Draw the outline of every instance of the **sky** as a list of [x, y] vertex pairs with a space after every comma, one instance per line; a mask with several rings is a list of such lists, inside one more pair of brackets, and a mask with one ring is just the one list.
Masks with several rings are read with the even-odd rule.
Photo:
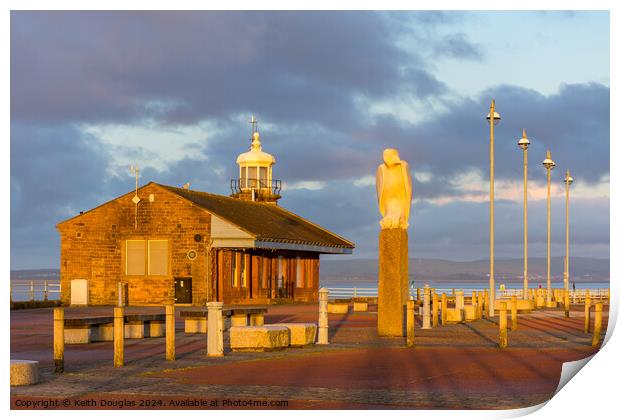
[[565, 192], [562, 180], [568, 167], [575, 181], [571, 189], [571, 255], [609, 259], [610, 87], [609, 12], [553, 12], [130, 12], [12, 11], [10, 33], [10, 240], [12, 269], [59, 267], [59, 237], [55, 224], [134, 189], [129, 165], [141, 167], [140, 185], [152, 182], [179, 186], [190, 180], [192, 189], [229, 195], [230, 179], [239, 174], [234, 160], [250, 146], [250, 116], [257, 115], [263, 148], [277, 158], [273, 176], [285, 183], [280, 205], [356, 243], [353, 258], [376, 258], [380, 217], [373, 178], [384, 148], [396, 147], [412, 169], [414, 198], [410, 217], [410, 257], [467, 260], [488, 258], [489, 128], [485, 119], [492, 97], [502, 118], [495, 131], [496, 259], [522, 257], [522, 151], [516, 146], [524, 127], [532, 144], [529, 150], [529, 256], [546, 256], [546, 172], [541, 163], [549, 149], [557, 165], [552, 174], [552, 255], [564, 255]]

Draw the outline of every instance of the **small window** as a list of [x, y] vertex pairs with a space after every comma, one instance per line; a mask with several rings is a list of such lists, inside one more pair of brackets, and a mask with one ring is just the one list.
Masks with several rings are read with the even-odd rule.
[[146, 259], [146, 240], [126, 240], [126, 253], [125, 257], [126, 261], [126, 275], [145, 275]]
[[267, 187], [267, 182], [268, 178], [267, 173], [267, 167], [261, 167], [259, 168], [260, 172], [260, 175], [261, 187]]
[[248, 167], [248, 179], [252, 180], [256, 180], [258, 178], [257, 175], [257, 167]]
[[304, 287], [303, 280], [304, 261], [298, 256], [297, 258], [296, 256], [296, 288], [300, 288]]

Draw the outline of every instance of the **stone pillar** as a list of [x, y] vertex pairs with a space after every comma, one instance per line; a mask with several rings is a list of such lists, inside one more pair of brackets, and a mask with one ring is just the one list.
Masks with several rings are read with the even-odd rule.
[[570, 296], [565, 290], [564, 297], [564, 307], [565, 317], [568, 318], [569, 318], [570, 314]]
[[505, 301], [500, 302], [500, 306], [499, 333], [499, 347], [503, 349], [507, 347], [508, 345], [507, 321], [507, 305]]
[[407, 347], [414, 347], [415, 327], [415, 313], [414, 309], [415, 303], [412, 296], [407, 302]]
[[423, 315], [423, 324], [422, 329], [431, 329], [431, 323], [430, 292], [430, 288], [428, 284], [424, 288], [424, 292]]
[[318, 333], [318, 339], [317, 344], [322, 344], [326, 345], [329, 344], [328, 335], [328, 312], [327, 310], [329, 290], [326, 288], [321, 288], [319, 291], [319, 320], [318, 324], [319, 328]]
[[404, 319], [406, 303], [409, 295], [408, 288], [408, 235], [406, 230], [401, 228], [381, 229], [379, 240], [379, 272], [378, 295], [378, 322], [377, 327], [379, 336], [403, 336]]
[[54, 338], [53, 348], [54, 354], [54, 359], [55, 373], [60, 373], [64, 372], [64, 308], [60, 307], [61, 308], [54, 308], [53, 315], [54, 324], [53, 328]]
[[207, 320], [208, 324], [207, 329], [207, 357], [219, 357], [224, 356], [223, 347], [223, 325], [224, 327], [222, 312], [223, 302], [207, 302]]
[[168, 304], [165, 306], [166, 330], [166, 360], [171, 361], [175, 360], [175, 309], [173, 304]]
[[517, 319], [518, 315], [517, 310], [517, 297], [512, 295], [511, 300], [511, 330], [514, 330], [513, 331], [517, 329]]
[[602, 317], [603, 303], [596, 303], [595, 306], [594, 327], [592, 341], [592, 347], [596, 346], [600, 344], [600, 339], [602, 324]]
[[447, 315], [447, 297], [446, 293], [442, 293], [441, 300], [441, 322], [444, 327], [446, 325]]
[[590, 319], [590, 314], [591, 300], [589, 292], [589, 290], [586, 290], [586, 295], [584, 309], [584, 333], [589, 333]]
[[434, 293], [433, 292], [432, 303], [432, 327], [435, 328], [438, 326], [439, 303], [439, 301], [438, 294]]
[[120, 307], [114, 307], [113, 327], [113, 331], [114, 363], [114, 367], [120, 367], [124, 365], [124, 308]]

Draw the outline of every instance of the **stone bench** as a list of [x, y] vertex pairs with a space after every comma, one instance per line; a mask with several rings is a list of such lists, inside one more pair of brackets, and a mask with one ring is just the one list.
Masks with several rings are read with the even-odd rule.
[[328, 302], [327, 309], [328, 313], [333, 314], [344, 314], [348, 313], [349, 307], [349, 303], [347, 302]]
[[477, 307], [479, 305], [464, 305], [464, 315], [465, 321], [473, 321], [477, 319], [476, 317]]
[[39, 361], [23, 360], [10, 360], [10, 386], [17, 386], [32, 385], [38, 383], [39, 379]]
[[354, 301], [353, 304], [353, 311], [356, 312], [367, 312], [368, 310], [368, 302], [362, 301]]
[[263, 326], [234, 326], [229, 329], [230, 337], [230, 346], [232, 351], [269, 351], [281, 349], [290, 346], [290, 329], [284, 326], [268, 325]]
[[313, 323], [279, 323], [277, 324], [269, 324], [269, 326], [283, 326], [287, 328], [290, 332], [290, 346], [295, 347], [302, 347], [314, 344], [316, 341], [317, 325]]
[[446, 323], [452, 324], [457, 323], [462, 323], [463, 321], [463, 310], [455, 308], [447, 308], [446, 311]]
[[[113, 317], [101, 316], [97, 317], [71, 318], [65, 319], [64, 328], [64, 340], [66, 344], [83, 344], [98, 341], [113, 341]], [[125, 338], [132, 339], [130, 338], [163, 337], [165, 334], [165, 314], [129, 314], [124, 316]]]
[[[267, 306], [237, 306], [233, 307], [224, 307], [221, 315], [225, 318], [230, 318], [230, 326], [260, 326], [264, 325], [264, 315], [267, 311]], [[205, 334], [207, 331], [207, 324], [208, 310], [195, 310], [193, 311], [180, 311], [180, 317], [184, 318], [185, 328], [185, 333], [190, 334], [200, 333]]]
[[[527, 312], [532, 311], [535, 309], [535, 303], [533, 300], [529, 300], [517, 299], [517, 311]], [[507, 304], [507, 310], [510, 311], [511, 309], [511, 301], [509, 300], [503, 299], [499, 299], [495, 301], [498, 309], [499, 307], [499, 302], [506, 302]], [[545, 304], [546, 306], [546, 301]]]

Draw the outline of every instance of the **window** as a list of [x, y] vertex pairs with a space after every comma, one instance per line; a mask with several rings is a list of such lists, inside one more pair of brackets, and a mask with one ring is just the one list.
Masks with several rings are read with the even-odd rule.
[[267, 175], [267, 167], [261, 167], [259, 168], [260, 174], [261, 187], [266, 187], [267, 185], [268, 178]]
[[245, 288], [246, 286], [247, 288], [247, 277], [246, 260], [248, 256], [247, 255], [242, 253], [241, 255], [240, 253], [240, 272], [241, 286]]
[[163, 276], [168, 275], [168, 240], [148, 240], [148, 274], [155, 276]]
[[266, 290], [269, 286], [268, 282], [270, 277], [271, 267], [271, 260], [267, 257], [261, 257], [260, 260], [262, 266], [260, 270], [262, 272], [261, 283], [261, 287]]
[[278, 284], [278, 288], [282, 288], [283, 286], [284, 266], [283, 262], [283, 258], [280, 254], [280, 256], [278, 256], [277, 278]]
[[126, 266], [126, 275], [145, 275], [146, 259], [146, 240], [126, 240], [126, 254], [125, 258]]
[[300, 288], [304, 287], [303, 280], [303, 272], [304, 266], [303, 261], [299, 256], [297, 257], [296, 258], [296, 288]]
[[237, 271], [237, 260], [238, 256], [236, 252], [231, 252], [231, 287], [236, 287], [237, 285], [237, 280], [238, 276]]
[[169, 273], [169, 249], [168, 240], [126, 240], [125, 247], [125, 271], [126, 275], [137, 275], [142, 276], [146, 275], [153, 276], [167, 276]]

